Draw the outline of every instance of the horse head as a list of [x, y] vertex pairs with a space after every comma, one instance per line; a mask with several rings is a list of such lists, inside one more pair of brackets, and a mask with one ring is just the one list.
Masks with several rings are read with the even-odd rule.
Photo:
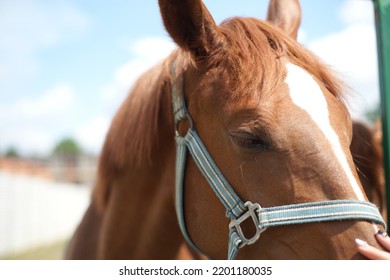
[[[295, 41], [300, 19], [300, 7], [297, 1], [272, 1], [268, 15], [268, 23], [252, 18], [233, 18], [225, 21], [218, 26], [201, 0], [158, 0], [165, 28], [180, 48], [171, 58], [175, 65], [171, 77], [172, 84], [181, 88], [191, 122], [186, 120], [178, 122], [177, 132], [180, 138], [190, 129], [194, 129], [223, 176], [242, 200], [259, 203], [262, 208], [325, 201], [344, 200], [361, 202], [367, 200], [356, 172], [349, 147], [352, 139], [352, 121], [343, 100], [343, 85], [318, 58]], [[253, 245], [241, 248], [238, 258], [311, 259], [360, 258], [355, 247], [354, 238], [366, 239], [372, 244], [377, 244], [374, 237], [377, 229], [374, 223], [364, 220], [344, 220], [285, 225], [267, 228]], [[229, 236], [227, 232], [229, 221], [225, 216], [226, 211], [193, 157], [188, 156], [184, 171], [184, 218], [189, 237], [199, 250], [212, 258], [225, 258]], [[293, 16], [287, 17], [274, 3], [286, 3], [293, 7]], [[240, 225], [245, 235], [253, 235], [253, 225], [250, 219]], [[179, 76], [182, 81], [177, 83]]]

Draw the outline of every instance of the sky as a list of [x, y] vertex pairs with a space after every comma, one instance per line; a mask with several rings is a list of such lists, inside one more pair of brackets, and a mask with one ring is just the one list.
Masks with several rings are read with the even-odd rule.
[[[102, 1], [70, 0], [0, 0], [0, 154], [12, 146], [25, 156], [45, 156], [50, 154], [56, 143], [65, 137], [71, 137], [77, 140], [85, 151], [98, 154], [101, 148], [112, 118], [134, 82], [140, 74], [168, 55], [176, 47], [164, 29], [156, 0], [131, 1], [125, 0]], [[379, 92], [373, 4], [366, 0], [301, 0], [303, 18], [297, 41], [313, 51], [335, 70], [352, 89], [348, 101], [352, 116], [361, 119], [365, 111], [375, 108], [379, 101]], [[268, 0], [204, 0], [206, 5], [217, 23], [231, 16], [247, 16], [265, 19], [268, 4]]]

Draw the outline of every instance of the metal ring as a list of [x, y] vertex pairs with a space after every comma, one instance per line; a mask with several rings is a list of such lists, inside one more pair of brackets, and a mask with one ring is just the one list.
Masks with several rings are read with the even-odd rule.
[[188, 113], [189, 112], [185, 112], [184, 117], [179, 119], [175, 121], [175, 132], [176, 136], [178, 136], [182, 137], [180, 133], [179, 132], [179, 124], [185, 120], [186, 119], [188, 120], [190, 125], [188, 129], [186, 134], [184, 135], [188, 134], [188, 132], [194, 128], [193, 121], [191, 117]]
[[[260, 223], [258, 213], [260, 211], [261, 207], [258, 203], [253, 203], [249, 201], [247, 201], [244, 205], [246, 206], [248, 210], [238, 218], [236, 219], [232, 219], [229, 225], [230, 230], [233, 226], [235, 228], [241, 240], [241, 243], [240, 248], [246, 245], [249, 245], [254, 243], [259, 239], [260, 235], [266, 228], [261, 229], [260, 227]], [[242, 223], [249, 218], [252, 218], [252, 220], [254, 224], [256, 229], [256, 233], [250, 238], [246, 238], [241, 228], [241, 223]]]

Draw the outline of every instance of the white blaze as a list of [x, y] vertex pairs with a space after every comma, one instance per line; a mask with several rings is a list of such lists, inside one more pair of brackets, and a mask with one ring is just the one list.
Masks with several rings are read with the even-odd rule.
[[287, 70], [287, 76], [285, 81], [289, 87], [291, 98], [295, 105], [306, 111], [327, 138], [333, 149], [334, 153], [345, 173], [358, 199], [362, 201], [365, 200], [364, 196], [356, 180], [348, 163], [347, 158], [341, 146], [338, 136], [331, 125], [329, 117], [328, 105], [324, 95], [319, 85], [310, 74], [303, 69], [291, 63], [286, 64]]

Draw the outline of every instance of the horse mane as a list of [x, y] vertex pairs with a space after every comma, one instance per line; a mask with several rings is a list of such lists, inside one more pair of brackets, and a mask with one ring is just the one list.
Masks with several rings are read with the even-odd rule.
[[[337, 98], [342, 99], [342, 84], [325, 65], [312, 53], [304, 48], [275, 27], [268, 23], [252, 18], [233, 18], [223, 22], [219, 28], [225, 39], [227, 44], [222, 44], [199, 63], [207, 63], [206, 67], [213, 68], [215, 73], [220, 79], [213, 78], [214, 80], [223, 81], [229, 90], [230, 98], [239, 98], [258, 92], [260, 84], [260, 92], [271, 92], [278, 82], [283, 81], [285, 73], [280, 70], [283, 63], [287, 60], [305, 69], [325, 85], [328, 90]], [[178, 62], [177, 74], [181, 74], [190, 64], [195, 67], [198, 62], [184, 51], [180, 50], [175, 52], [162, 63], [143, 74], [136, 83], [114, 118], [104, 144], [100, 157], [98, 169], [98, 177], [93, 196], [97, 202], [98, 209], [104, 209], [113, 180], [123, 171], [127, 173], [146, 164], [150, 166], [152, 159], [153, 149], [158, 149], [158, 127], [162, 120], [161, 113], [164, 94], [164, 85], [170, 81], [170, 66], [174, 60]], [[207, 83], [207, 76], [203, 81]]]
[[369, 126], [359, 121], [353, 121], [353, 136], [350, 148], [356, 168], [357, 168], [359, 177], [368, 199], [373, 203], [377, 205], [382, 213], [385, 206], [385, 188], [383, 171], [382, 160], [382, 148], [380, 140], [376, 139], [375, 130]]
[[97, 207], [100, 211], [105, 208], [106, 203], [113, 180], [122, 172], [128, 173], [146, 164], [151, 164], [151, 157], [153, 150], [157, 148], [158, 130], [159, 120], [161, 116], [161, 108], [163, 100], [163, 85], [170, 75], [166, 68], [165, 63], [160, 63], [153, 68], [146, 72], [138, 79], [127, 97], [121, 106], [113, 119], [104, 144], [99, 160], [97, 181], [94, 189], [93, 196], [97, 202]]

